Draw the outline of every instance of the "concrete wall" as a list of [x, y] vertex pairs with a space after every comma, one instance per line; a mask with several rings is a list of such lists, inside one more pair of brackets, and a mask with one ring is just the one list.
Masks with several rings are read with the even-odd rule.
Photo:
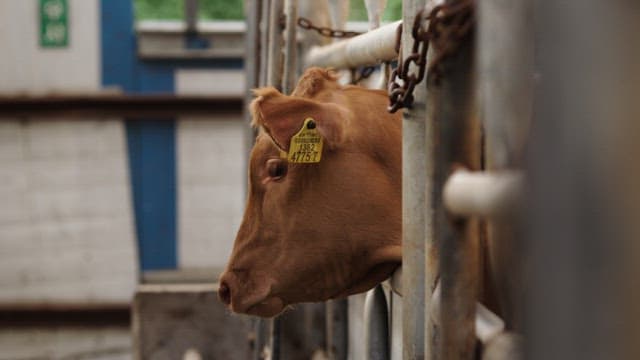
[[[181, 118], [177, 125], [178, 209], [178, 263], [180, 268], [224, 267], [230, 253], [235, 236], [240, 223], [244, 206], [244, 191], [247, 182], [246, 178], [244, 126], [249, 126], [242, 121], [242, 114], [213, 118]], [[177, 94], [187, 94], [241, 96], [244, 90], [244, 76], [241, 70], [178, 70], [176, 76]]]
[[[126, 303], [131, 299], [137, 279], [138, 264], [134, 234], [124, 126], [118, 119], [48, 119], [1, 119], [0, 127], [0, 209], [0, 306], [15, 304], [30, 305], [69, 303], [75, 304]], [[69, 0], [69, 47], [60, 49], [41, 49], [39, 45], [38, 0], [23, 1], [0, 1], [0, 94], [7, 95], [27, 94], [97, 92], [100, 88], [99, 0]]]
[[5, 93], [13, 94], [17, 93], [80, 92], [97, 92], [100, 82], [100, 65], [99, 0], [69, 0], [69, 47], [61, 49], [41, 49], [39, 43], [39, 28], [38, 1], [34, 0], [25, 1], [0, 1], [0, 47], [2, 54], [0, 60], [0, 94]]

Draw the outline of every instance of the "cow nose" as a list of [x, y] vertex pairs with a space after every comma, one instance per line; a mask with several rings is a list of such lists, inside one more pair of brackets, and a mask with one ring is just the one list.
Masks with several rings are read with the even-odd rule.
[[218, 289], [218, 296], [221, 301], [226, 305], [230, 305], [231, 301], [231, 292], [229, 287], [225, 281], [221, 281], [221, 282]]

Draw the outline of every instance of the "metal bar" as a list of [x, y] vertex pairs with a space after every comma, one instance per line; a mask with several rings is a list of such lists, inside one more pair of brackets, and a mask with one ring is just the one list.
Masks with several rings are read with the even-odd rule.
[[184, 0], [184, 13], [187, 33], [193, 34], [197, 33], [198, 11], [199, 5], [197, 0]]
[[365, 5], [367, 10], [367, 14], [369, 25], [369, 30], [377, 29], [380, 25], [381, 18], [385, 8], [386, 4], [386, 0], [365, 0]]
[[243, 104], [241, 97], [232, 97], [226, 98], [202, 96], [141, 95], [99, 95], [95, 96], [53, 96], [31, 97], [0, 97], [0, 117], [19, 117], [40, 116], [53, 117], [57, 116], [74, 117], [92, 116], [107, 117], [129, 117], [133, 119], [143, 117], [157, 116], [165, 118], [177, 115], [199, 115], [238, 114], [242, 112]]
[[457, 216], [478, 216], [486, 218], [503, 218], [515, 215], [521, 203], [523, 189], [524, 175], [519, 171], [481, 172], [471, 172], [461, 169], [455, 172], [448, 178], [443, 191], [443, 198], [444, 204], [448, 211]]
[[395, 50], [397, 26], [403, 21], [397, 21], [349, 39], [338, 41], [332, 44], [324, 46], [316, 46], [311, 48], [306, 56], [305, 63], [308, 66], [316, 66], [340, 68], [350, 68], [367, 65], [374, 65], [384, 61], [389, 61], [393, 60], [398, 56]]
[[378, 285], [367, 293], [365, 301], [364, 313], [365, 333], [365, 348], [368, 360], [386, 360], [390, 359], [389, 330], [389, 318], [387, 300], [382, 286]]
[[[475, 307], [474, 325], [476, 337], [482, 344], [487, 344], [495, 337], [504, 332], [505, 328], [505, 322], [498, 316], [479, 302], [476, 302]], [[443, 325], [440, 323], [441, 319], [438, 315], [441, 311], [442, 302], [441, 297], [441, 283], [438, 283], [432, 295], [431, 304], [428, 315], [431, 316], [433, 322], [437, 325]]]
[[[403, 247], [402, 289], [403, 293], [403, 312], [402, 316], [403, 332], [403, 359], [409, 360], [425, 358], [424, 335], [425, 307], [429, 304], [425, 303], [425, 249], [426, 229], [429, 224], [425, 223], [426, 215], [427, 154], [429, 144], [426, 131], [426, 87], [424, 83], [415, 87], [414, 96], [415, 100], [412, 108], [403, 112], [403, 143], [402, 147], [403, 165], [402, 203], [403, 209], [402, 243]], [[415, 16], [425, 5], [425, 0], [403, 0], [403, 23], [408, 24], [413, 24]], [[411, 52], [412, 39], [410, 26], [404, 26], [402, 37], [403, 54], [407, 54]], [[386, 28], [382, 26], [378, 31]], [[393, 38], [395, 43], [395, 29]]]
[[269, 54], [269, 20], [270, 4], [271, 0], [261, 0], [260, 16], [259, 29], [260, 35], [260, 53], [259, 82], [259, 86], [266, 86], [267, 82], [269, 61], [268, 62]]
[[331, 300], [327, 302], [326, 309], [326, 315], [325, 319], [326, 323], [326, 352], [331, 359], [340, 360], [346, 360], [348, 357], [348, 335], [349, 330], [348, 317], [348, 299], [342, 299], [338, 300]]
[[[282, 91], [283, 69], [283, 50], [284, 43], [282, 30], [283, 8], [283, 0], [269, 0], [268, 15], [264, 18], [268, 25], [268, 38], [266, 44], [267, 50], [266, 85], [274, 87]], [[270, 349], [271, 353], [270, 360], [280, 360], [281, 318], [279, 317], [270, 320]]]
[[[476, 218], [462, 219], [452, 222], [443, 205], [443, 192], [445, 183], [453, 166], [460, 165], [473, 170], [479, 170], [481, 163], [481, 132], [477, 117], [472, 114], [472, 98], [474, 93], [472, 81], [473, 66], [472, 36], [460, 40], [457, 52], [443, 62], [445, 71], [440, 85], [433, 84], [438, 95], [432, 104], [433, 117], [430, 121], [430, 141], [433, 147], [429, 160], [433, 167], [433, 177], [430, 186], [430, 204], [434, 216], [425, 225], [430, 226], [437, 249], [438, 264], [441, 288], [441, 298], [440, 311], [435, 315], [439, 320], [438, 337], [432, 356], [444, 359], [473, 359], [475, 352], [475, 318], [480, 268], [478, 245], [479, 223]], [[456, 0], [450, 0], [446, 2], [456, 4]]]
[[283, 61], [283, 51], [282, 51], [284, 44], [282, 29], [283, 9], [283, 0], [270, 0], [269, 17], [268, 16], [269, 28], [269, 35], [267, 43], [268, 51], [267, 84], [275, 87], [280, 90], [282, 90]]
[[[638, 212], [639, 187], [638, 156], [640, 69], [638, 38], [640, 31], [640, 2], [621, 0], [603, 2], [592, 0], [576, 2], [542, 0], [534, 2], [536, 50], [536, 67], [541, 80], [536, 88], [535, 111], [527, 168], [530, 181], [527, 228], [532, 230], [527, 235], [528, 275], [526, 332], [528, 336], [526, 359], [640, 359], [640, 291], [638, 285]], [[593, 44], [598, 44], [598, 51], [593, 52]]]
[[297, 40], [296, 36], [297, 22], [297, 16], [298, 0], [285, 0], [285, 8], [284, 8], [286, 19], [284, 38], [285, 47], [284, 51], [284, 68], [282, 84], [283, 92], [287, 94], [292, 93], [297, 77]]
[[[499, 0], [484, 0], [477, 2], [478, 30], [478, 84], [485, 138], [485, 168], [489, 171], [498, 171], [521, 168], [532, 116], [534, 80], [534, 41], [532, 0], [513, 0], [507, 6]], [[514, 211], [508, 219], [488, 219], [486, 226], [487, 241], [485, 258], [489, 268], [485, 282], [495, 290], [493, 302], [511, 329], [522, 331], [524, 298], [521, 290], [523, 265], [522, 257], [525, 252], [517, 221], [518, 211]]]

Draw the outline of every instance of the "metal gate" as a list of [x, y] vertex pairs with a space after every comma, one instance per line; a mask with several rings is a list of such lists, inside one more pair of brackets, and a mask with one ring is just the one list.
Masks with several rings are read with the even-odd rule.
[[[511, 359], [526, 356], [537, 358], [637, 358], [638, 346], [629, 340], [638, 334], [638, 290], [628, 284], [638, 275], [637, 224], [624, 214], [637, 208], [637, 201], [624, 201], [626, 191], [632, 191], [631, 182], [604, 175], [610, 171], [638, 181], [637, 164], [627, 173], [620, 158], [623, 146], [634, 155], [640, 151], [625, 129], [637, 128], [638, 109], [629, 95], [638, 89], [638, 45], [631, 34], [639, 34], [640, 5], [622, 1], [559, 3], [552, 1], [445, 0], [441, 2], [404, 0], [401, 41], [396, 49], [398, 23], [391, 23], [358, 36], [314, 48], [296, 42], [297, 0], [261, 0], [250, 3], [247, 66], [250, 87], [270, 85], [289, 93], [300, 68], [312, 65], [347, 69], [393, 62], [402, 48], [397, 64], [404, 66], [403, 81], [390, 90], [413, 88], [412, 102], [403, 112], [403, 266], [384, 290], [381, 286], [368, 293], [365, 307], [366, 359], [400, 358], [407, 359]], [[256, 358], [279, 358], [279, 319], [258, 326]], [[329, 321], [326, 351], [332, 358], [347, 358], [345, 327]], [[346, 313], [344, 301], [328, 305], [327, 320]], [[378, 14], [385, 1], [365, 1], [370, 14]], [[342, 2], [332, 0], [333, 13], [340, 13]], [[594, 41], [607, 51], [588, 50]], [[623, 281], [611, 285], [607, 279], [614, 275]], [[523, 346], [522, 334], [527, 334], [528, 346]], [[625, 291], [636, 301], [626, 301]], [[341, 315], [338, 324], [350, 321]], [[380, 22], [373, 15], [369, 23]]]

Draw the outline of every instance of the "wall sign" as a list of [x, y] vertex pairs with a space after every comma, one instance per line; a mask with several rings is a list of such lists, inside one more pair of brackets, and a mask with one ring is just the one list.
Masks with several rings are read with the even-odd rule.
[[40, 46], [46, 48], [59, 48], [68, 46], [69, 30], [68, 15], [69, 9], [67, 0], [39, 0], [40, 28]]

